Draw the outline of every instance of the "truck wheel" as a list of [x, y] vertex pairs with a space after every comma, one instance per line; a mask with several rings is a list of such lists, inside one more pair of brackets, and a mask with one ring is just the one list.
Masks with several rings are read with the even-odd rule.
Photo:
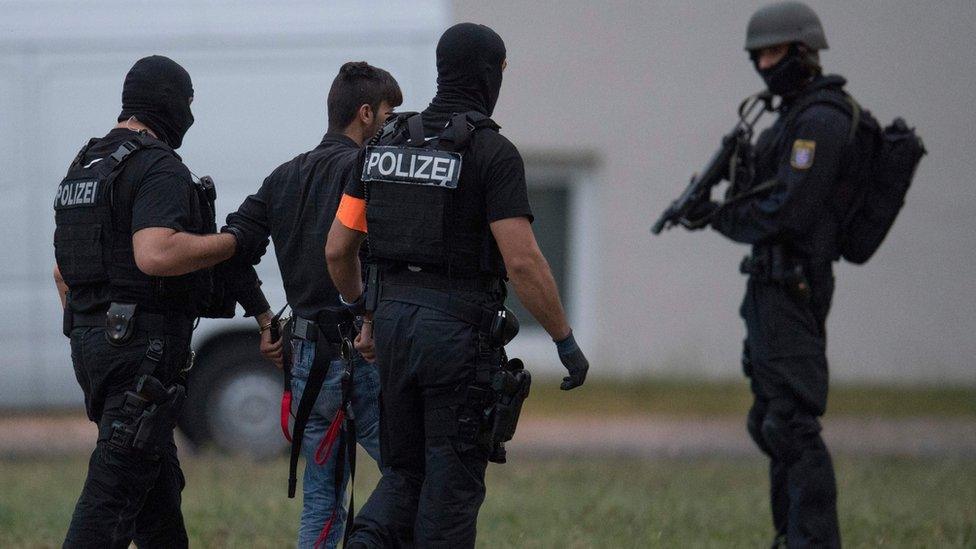
[[280, 455], [287, 446], [279, 428], [279, 406], [281, 395], [281, 374], [259, 354], [256, 337], [226, 337], [207, 346], [205, 354], [191, 373], [188, 383], [188, 398], [179, 424], [181, 429], [195, 446], [200, 447], [211, 444], [222, 452], [259, 458], [266, 458]]

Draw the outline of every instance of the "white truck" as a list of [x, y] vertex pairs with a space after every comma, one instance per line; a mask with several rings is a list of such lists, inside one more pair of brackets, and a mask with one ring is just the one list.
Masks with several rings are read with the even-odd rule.
[[[436, 76], [434, 53], [437, 39], [449, 21], [444, 1], [387, 2], [332, 0], [328, 2], [185, 1], [147, 4], [114, 0], [94, 3], [0, 0], [0, 236], [3, 240], [0, 285], [0, 409], [81, 408], [82, 394], [73, 375], [67, 339], [61, 334], [61, 312], [53, 280], [53, 195], [72, 158], [89, 137], [104, 135], [116, 121], [124, 75], [136, 60], [151, 53], [169, 56], [185, 66], [193, 79], [195, 121], [179, 152], [194, 174], [214, 176], [218, 194], [218, 225], [278, 164], [316, 146], [325, 131], [327, 91], [341, 63], [361, 59], [390, 71], [399, 81], [407, 101], [401, 109], [420, 110], [433, 93]], [[256, 324], [239, 316], [233, 320], [201, 320], [192, 340], [198, 357], [189, 379], [189, 396], [180, 428], [194, 445], [213, 443], [220, 449], [262, 455], [278, 452], [284, 444], [277, 422], [282, 376], [258, 355]], [[268, 252], [258, 270], [273, 308], [285, 301], [274, 253]]]

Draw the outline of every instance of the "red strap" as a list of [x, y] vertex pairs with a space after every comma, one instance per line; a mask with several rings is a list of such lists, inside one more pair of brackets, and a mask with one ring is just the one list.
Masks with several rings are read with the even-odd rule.
[[292, 442], [292, 436], [289, 430], [289, 420], [292, 401], [292, 392], [289, 390], [283, 392], [281, 400], [280, 413], [280, 425], [285, 438], [288, 442]]
[[328, 520], [325, 524], [316, 541], [313, 549], [318, 549], [326, 540], [331, 530], [336, 514], [338, 502], [336, 502], [336, 506], [333, 507], [333, 510]]
[[323, 465], [328, 459], [331, 453], [332, 448], [339, 436], [345, 416], [345, 411], [340, 407], [335, 416], [325, 436], [320, 443], [314, 455], [315, 462], [319, 465]]

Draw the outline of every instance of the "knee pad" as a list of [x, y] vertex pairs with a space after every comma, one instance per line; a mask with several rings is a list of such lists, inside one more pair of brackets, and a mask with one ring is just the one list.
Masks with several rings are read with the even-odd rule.
[[800, 450], [798, 436], [794, 431], [793, 417], [795, 413], [795, 407], [792, 403], [780, 401], [772, 401], [767, 412], [763, 418], [760, 427], [761, 436], [771, 456], [791, 464], [799, 458]]

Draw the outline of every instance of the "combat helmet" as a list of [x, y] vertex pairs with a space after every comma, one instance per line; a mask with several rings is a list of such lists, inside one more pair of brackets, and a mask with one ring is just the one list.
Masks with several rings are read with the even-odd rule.
[[785, 43], [800, 43], [813, 51], [829, 49], [823, 28], [817, 14], [806, 4], [796, 1], [781, 1], [762, 7], [753, 14], [748, 23], [744, 50], [750, 51]]

